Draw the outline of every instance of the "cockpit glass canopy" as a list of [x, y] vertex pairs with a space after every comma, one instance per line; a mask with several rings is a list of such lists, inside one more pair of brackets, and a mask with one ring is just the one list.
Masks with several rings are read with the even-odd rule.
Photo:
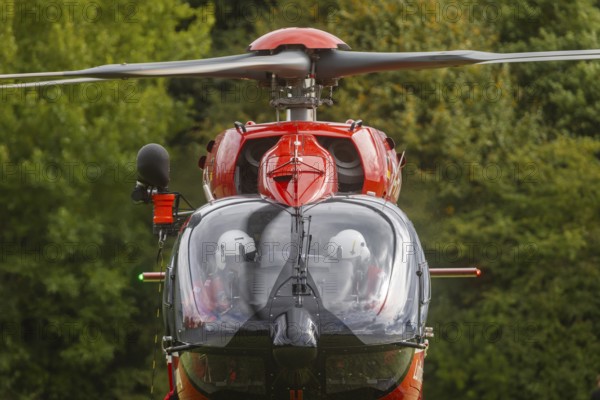
[[[182, 314], [181, 327], [191, 335], [188, 339], [206, 340], [206, 334], [195, 336], [192, 332], [205, 330], [209, 325], [228, 330], [231, 336], [250, 320], [274, 323], [269, 311], [273, 297], [294, 295], [286, 292], [281, 284], [284, 274], [291, 275], [289, 265], [297, 265], [299, 240], [295, 230], [296, 218], [293, 210], [258, 199], [215, 208], [199, 216], [195, 216], [182, 234], [177, 257], [178, 279]], [[416, 273], [412, 230], [402, 220], [374, 205], [348, 200], [336, 199], [305, 207], [303, 215], [305, 219], [304, 230], [311, 238], [309, 250], [300, 255], [308, 273], [308, 284], [314, 296], [319, 299], [321, 315], [331, 315], [367, 343], [370, 337], [385, 335], [391, 340], [393, 335], [406, 335], [407, 326], [415, 326], [417, 317], [416, 284], [410, 274]], [[335, 333], [338, 329], [321, 326], [320, 334]], [[224, 345], [229, 341], [216, 334], [221, 339], [211, 341], [211, 345]]]

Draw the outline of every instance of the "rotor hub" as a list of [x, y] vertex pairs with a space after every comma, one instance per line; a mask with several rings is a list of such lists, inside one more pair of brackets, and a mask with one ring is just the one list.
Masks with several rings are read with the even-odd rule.
[[316, 120], [316, 109], [323, 104], [329, 105], [333, 103], [331, 96], [333, 92], [329, 91], [329, 98], [321, 98], [324, 88], [337, 86], [337, 79], [318, 80], [315, 71], [317, 62], [322, 51], [327, 52], [333, 50], [350, 50], [349, 46], [339, 38], [327, 32], [312, 28], [284, 28], [266, 34], [257, 39], [249, 45], [248, 50], [258, 52], [268, 51], [272, 54], [277, 52], [281, 53], [287, 50], [302, 48], [310, 58], [311, 62], [310, 69], [305, 76], [292, 79], [287, 79], [276, 74], [271, 74], [271, 99], [270, 103], [277, 111], [277, 120], [279, 120], [279, 111], [286, 111], [286, 120]]
[[327, 32], [318, 29], [310, 28], [284, 28], [266, 34], [257, 39], [248, 46], [248, 51], [254, 51], [275, 50], [282, 46], [300, 45], [308, 49], [333, 49], [350, 50], [350, 46], [337, 37]]

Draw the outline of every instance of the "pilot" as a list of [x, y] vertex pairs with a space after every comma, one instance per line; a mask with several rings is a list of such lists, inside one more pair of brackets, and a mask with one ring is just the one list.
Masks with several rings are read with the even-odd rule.
[[354, 283], [359, 300], [368, 300], [372, 303], [372, 307], [376, 307], [376, 299], [379, 295], [379, 290], [384, 279], [385, 273], [372, 258], [364, 236], [359, 231], [352, 229], [347, 229], [339, 232], [329, 240], [330, 242], [337, 246], [337, 258], [340, 260], [348, 260], [352, 262], [354, 266]]
[[256, 253], [256, 248], [254, 240], [246, 233], [241, 230], [229, 230], [220, 236], [217, 243], [216, 262], [217, 270], [224, 270], [228, 265], [237, 266], [244, 262], [253, 260]]
[[367, 246], [366, 241], [362, 234], [356, 230], [348, 229], [339, 232], [329, 240], [337, 247], [337, 258], [340, 259], [360, 261], [362, 263], [366, 263], [370, 257], [370, 252]]
[[211, 299], [213, 310], [219, 313], [225, 312], [231, 308], [234, 294], [237, 290], [236, 286], [240, 271], [247, 261], [254, 261], [256, 254], [256, 248], [254, 240], [245, 232], [241, 230], [229, 230], [222, 234], [217, 241], [217, 249], [215, 255], [215, 269], [204, 284]]

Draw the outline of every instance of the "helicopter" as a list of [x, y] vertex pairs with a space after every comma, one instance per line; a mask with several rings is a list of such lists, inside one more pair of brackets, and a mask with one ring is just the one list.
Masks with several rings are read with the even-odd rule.
[[424, 362], [432, 331], [426, 324], [431, 294], [430, 277], [476, 277], [481, 273], [477, 268], [429, 269], [415, 228], [396, 203], [400, 195], [405, 154], [396, 152], [396, 144], [386, 134], [357, 120], [326, 122], [317, 120], [317, 108], [332, 103], [332, 93], [340, 78], [382, 71], [453, 67], [476, 64], [600, 59], [600, 50], [559, 51], [499, 54], [475, 51], [388, 53], [356, 52], [334, 35], [312, 28], [286, 28], [268, 33], [251, 43], [246, 54], [200, 60], [108, 65], [83, 70], [0, 75], [0, 79], [61, 78], [47, 81], [5, 84], [1, 88], [37, 87], [131, 78], [170, 77], [212, 77], [255, 80], [269, 89], [277, 121], [267, 123], [237, 122], [207, 144], [207, 154], [198, 160], [203, 172], [203, 190], [208, 204], [189, 211], [180, 206], [186, 197], [169, 189], [169, 154], [158, 144], [143, 145], [137, 156], [138, 181], [131, 196], [135, 202], [153, 204], [153, 230], [162, 244], [169, 235], [176, 237], [173, 254], [164, 272], [144, 273], [143, 280], [164, 282], [163, 315], [165, 330], [163, 340], [170, 390], [164, 399], [422, 399]]

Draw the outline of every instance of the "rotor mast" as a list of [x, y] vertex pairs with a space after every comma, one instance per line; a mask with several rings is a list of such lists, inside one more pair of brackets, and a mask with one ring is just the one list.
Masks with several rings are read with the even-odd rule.
[[286, 50], [303, 51], [310, 59], [310, 67], [307, 74], [302, 78], [298, 77], [291, 78], [280, 75], [271, 74], [271, 99], [270, 103], [277, 111], [278, 121], [280, 111], [285, 111], [287, 121], [315, 121], [317, 117], [317, 108], [322, 104], [332, 105], [331, 95], [325, 99], [320, 99], [324, 87], [332, 87], [337, 85], [337, 79], [328, 79], [326, 84], [317, 80], [316, 71], [316, 66], [322, 52], [333, 50], [350, 50], [349, 46], [336, 36], [320, 30], [311, 28], [287, 28], [271, 32], [262, 36], [249, 45], [248, 51], [268, 52], [273, 55]]
[[315, 78], [308, 78], [300, 81], [298, 85], [292, 87], [291, 93], [288, 94], [288, 98], [306, 99], [307, 101], [304, 105], [300, 103], [297, 107], [288, 107], [286, 110], [286, 120], [289, 121], [295, 120], [306, 121], [315, 121], [317, 118], [317, 106], [314, 102], [315, 96]]
[[286, 81], [284, 85], [277, 85], [275, 78], [272, 83], [270, 105], [276, 109], [277, 113], [277, 120], [279, 120], [279, 111], [285, 111], [286, 121], [317, 121], [317, 108], [323, 104], [332, 105], [332, 98], [321, 99], [321, 95], [323, 86], [317, 83], [313, 73], [306, 78], [290, 81]]

